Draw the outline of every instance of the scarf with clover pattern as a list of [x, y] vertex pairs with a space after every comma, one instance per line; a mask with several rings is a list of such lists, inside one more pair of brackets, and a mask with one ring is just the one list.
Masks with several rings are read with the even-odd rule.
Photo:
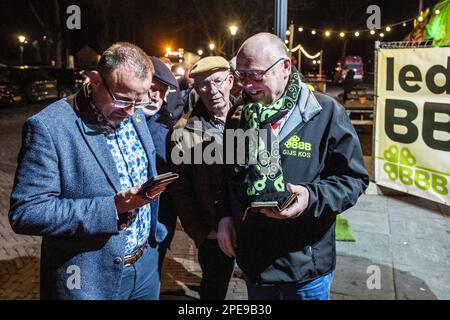
[[[282, 97], [270, 105], [266, 105], [259, 103], [251, 102], [248, 96], [244, 98], [243, 117], [242, 115], [241, 126], [244, 131], [250, 129], [255, 129], [256, 136], [253, 143], [251, 142], [245, 147], [246, 153], [245, 158], [247, 166], [245, 166], [246, 176], [246, 192], [248, 196], [255, 196], [278, 192], [285, 192], [285, 186], [284, 182], [279, 149], [279, 142], [273, 131], [271, 126], [288, 114], [297, 103], [300, 96], [301, 89], [299, 72], [294, 68], [292, 69], [287, 88]], [[243, 167], [236, 166], [236, 172], [241, 171]], [[254, 159], [250, 165], [250, 159]]]

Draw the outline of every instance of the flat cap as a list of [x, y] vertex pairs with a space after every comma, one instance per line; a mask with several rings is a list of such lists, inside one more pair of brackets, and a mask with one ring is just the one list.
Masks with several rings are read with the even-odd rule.
[[228, 70], [230, 69], [230, 65], [228, 61], [222, 57], [218, 56], [210, 56], [201, 59], [194, 64], [190, 71], [189, 76], [193, 76], [206, 72], [218, 70]]
[[169, 68], [158, 58], [154, 56], [150, 57], [155, 69], [154, 77], [161, 82], [173, 88], [178, 88], [179, 86], [177, 81], [175, 77]]

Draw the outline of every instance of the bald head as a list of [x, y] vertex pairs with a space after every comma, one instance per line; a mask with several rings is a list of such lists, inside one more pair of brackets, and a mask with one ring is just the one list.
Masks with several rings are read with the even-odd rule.
[[251, 57], [270, 58], [274, 59], [283, 58], [289, 58], [288, 50], [286, 46], [280, 38], [273, 34], [269, 33], [259, 33], [249, 38], [243, 43], [238, 52], [237, 57], [238, 59], [240, 55], [246, 57]]
[[[252, 100], [266, 104], [270, 104], [279, 99], [283, 94], [287, 85], [291, 71], [291, 63], [287, 48], [281, 39], [274, 35], [269, 33], [259, 33], [246, 40], [240, 48], [237, 55], [236, 64], [236, 69], [240, 75], [239, 79], [245, 90]], [[264, 74], [263, 78], [256, 78], [249, 75], [260, 72]]]

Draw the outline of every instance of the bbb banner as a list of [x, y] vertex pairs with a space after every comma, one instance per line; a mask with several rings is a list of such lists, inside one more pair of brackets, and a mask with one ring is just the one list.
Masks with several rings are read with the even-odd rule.
[[378, 49], [377, 91], [376, 114], [375, 157], [375, 179], [377, 184], [445, 204], [450, 206], [450, 47], [445, 48], [387, 49]]

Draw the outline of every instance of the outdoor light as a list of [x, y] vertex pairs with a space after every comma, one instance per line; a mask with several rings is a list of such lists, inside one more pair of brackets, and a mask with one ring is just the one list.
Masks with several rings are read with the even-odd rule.
[[237, 32], [238, 28], [237, 26], [233, 25], [229, 27], [230, 32], [232, 36], [235, 36]]
[[389, 32], [391, 31], [391, 27], [387, 26], [389, 27], [386, 27], [386, 31]]
[[380, 33], [379, 36], [383, 38], [384, 37], [384, 33]]
[[290, 36], [288, 35], [290, 35], [290, 31], [288, 29], [286, 32], [286, 35]]
[[355, 34], [355, 37], [359, 37], [360, 33], [359, 32], [355, 32], [354, 36]]
[[422, 22], [423, 21], [423, 17], [421, 16], [419, 16], [418, 19], [419, 22]]
[[299, 32], [303, 32], [303, 28], [301, 27], [299, 27], [298, 30]]
[[285, 42], [287, 44], [290, 42], [286, 39]]
[[370, 33], [372, 35], [376, 34], [375, 33], [375, 30], [371, 30]]
[[408, 26], [407, 25], [406, 22], [403, 22], [402, 25], [404, 27]]
[[312, 30], [311, 32], [314, 36], [316, 34], [316, 30]]
[[437, 10], [436, 8], [435, 13], [437, 16], [440, 12], [440, 10], [438, 9]]
[[236, 25], [231, 25], [229, 28], [232, 38], [232, 44], [231, 55], [234, 56], [235, 46], [235, 36], [237, 32], [238, 28]]
[[312, 61], [313, 64], [317, 64], [317, 61], [315, 60]]
[[340, 32], [340, 34], [339, 34], [341, 38], [345, 37], [345, 33], [344, 32]]
[[330, 31], [326, 31], [325, 34], [326, 37], [329, 37], [331, 35]]
[[197, 51], [198, 55], [202, 56], [203, 54], [203, 50], [200, 49]]
[[209, 46], [209, 48], [212, 52], [215, 48], [215, 44], [214, 43], [210, 43]]
[[19, 35], [18, 38], [20, 43], [22, 43], [22, 44], [26, 42], [26, 37], [22, 35]]

